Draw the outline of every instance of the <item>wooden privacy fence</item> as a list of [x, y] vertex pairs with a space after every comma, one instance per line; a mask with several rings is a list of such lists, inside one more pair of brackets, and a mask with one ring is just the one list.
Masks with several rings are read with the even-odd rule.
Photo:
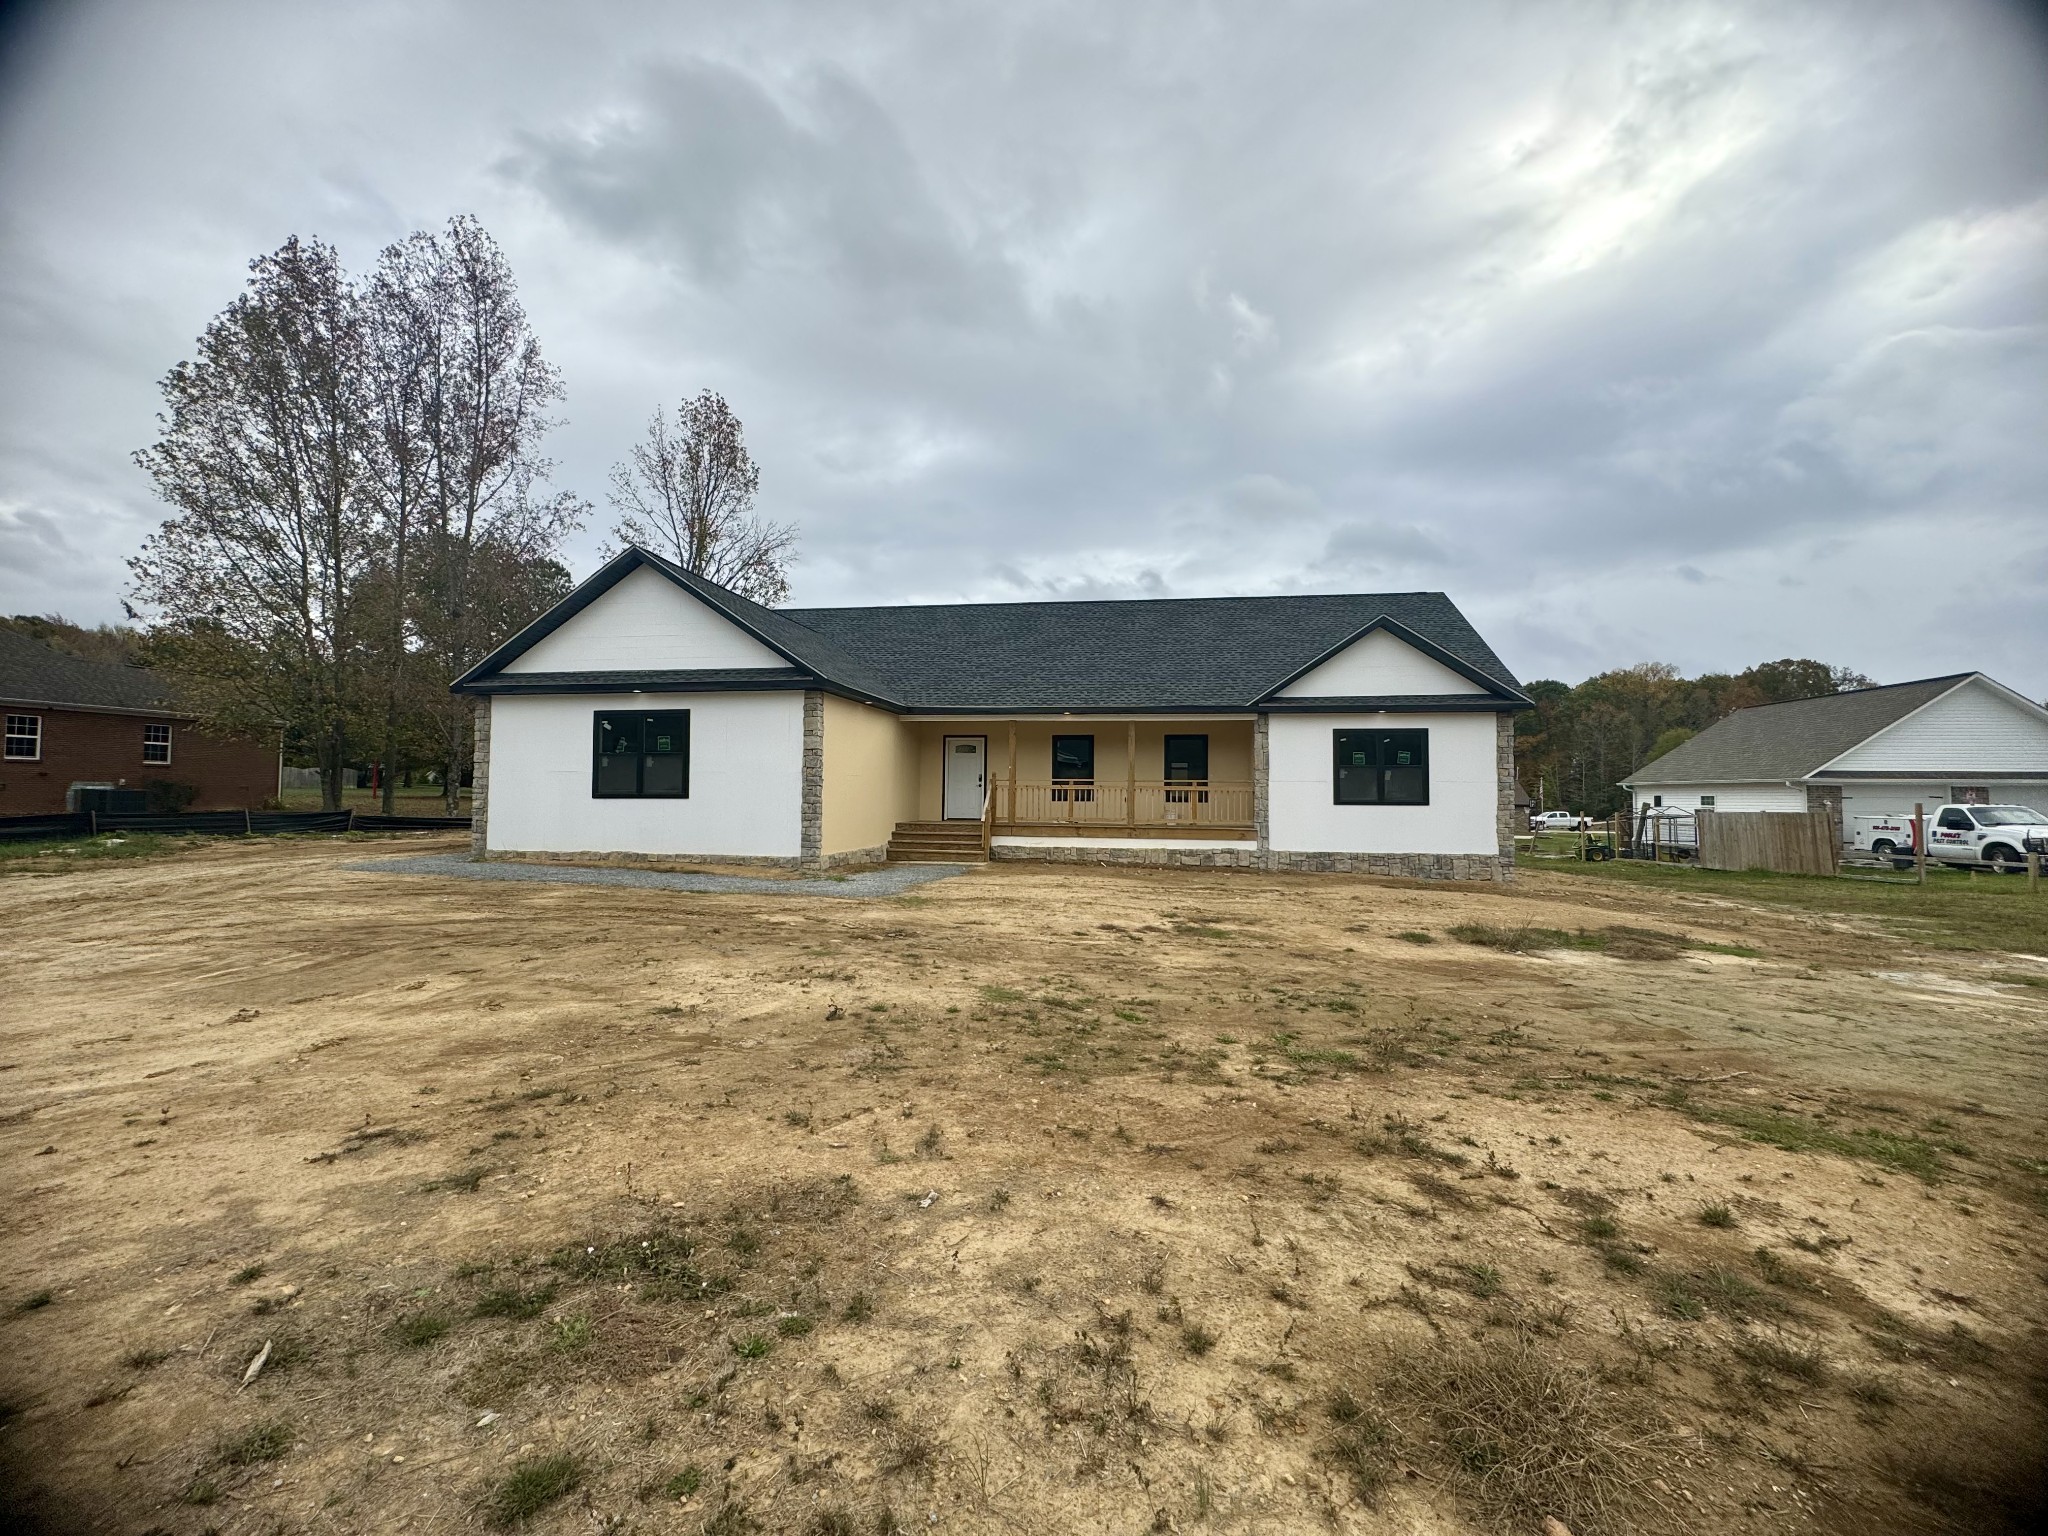
[[1792, 874], [1835, 875], [1839, 866], [1839, 833], [1831, 816], [1825, 811], [1792, 813], [1736, 812], [1701, 809], [1697, 814], [1699, 864], [1706, 868], [1737, 871], [1758, 869]]

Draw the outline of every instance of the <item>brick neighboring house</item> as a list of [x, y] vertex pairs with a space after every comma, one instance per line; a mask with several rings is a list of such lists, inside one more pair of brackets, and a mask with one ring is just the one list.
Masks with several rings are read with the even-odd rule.
[[156, 781], [189, 787], [195, 793], [188, 808], [196, 810], [256, 808], [277, 795], [279, 756], [276, 744], [204, 733], [177, 706], [166, 683], [144, 670], [72, 657], [11, 630], [0, 628], [0, 709], [5, 715], [4, 750], [0, 750], [0, 816], [54, 814], [77, 808], [76, 791], [90, 787], [143, 791]]

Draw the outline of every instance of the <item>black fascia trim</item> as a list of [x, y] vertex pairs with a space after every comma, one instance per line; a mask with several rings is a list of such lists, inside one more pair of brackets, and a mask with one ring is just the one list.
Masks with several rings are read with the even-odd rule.
[[[727, 619], [795, 667], [810, 672], [812, 663], [786, 649], [748, 620], [682, 578], [679, 568], [634, 544], [620, 553], [558, 604], [535, 620], [450, 685], [450, 693], [477, 693], [489, 691], [476, 686], [578, 614], [641, 565], [651, 567], [677, 587]], [[891, 709], [900, 707], [892, 701], [822, 677], [831, 690], [845, 697]]]
[[1280, 691], [1377, 630], [1384, 630], [1498, 697], [1516, 700], [1530, 707], [1535, 705], [1526, 695], [1490, 676], [1470, 663], [1387, 614], [1383, 613], [1274, 684], [1257, 697], [1260, 703], [1268, 703]]
[[1325, 714], [1346, 713], [1516, 713], [1535, 708], [1533, 701], [1490, 695], [1431, 695], [1357, 697], [1332, 696], [1298, 699], [1268, 699], [1257, 706], [1260, 712]]

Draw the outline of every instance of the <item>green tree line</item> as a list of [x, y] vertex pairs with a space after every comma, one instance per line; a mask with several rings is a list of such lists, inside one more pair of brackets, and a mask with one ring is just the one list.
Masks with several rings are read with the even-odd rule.
[[1851, 670], [1808, 659], [1787, 659], [1759, 664], [1737, 674], [1706, 674], [1689, 680], [1667, 663], [1646, 663], [1602, 673], [1575, 686], [1542, 679], [1524, 686], [1537, 707], [1516, 717], [1516, 764], [1522, 790], [1541, 809], [1564, 809], [1601, 817], [1627, 804], [1620, 781], [1735, 710], [1872, 686], [1872, 679]]

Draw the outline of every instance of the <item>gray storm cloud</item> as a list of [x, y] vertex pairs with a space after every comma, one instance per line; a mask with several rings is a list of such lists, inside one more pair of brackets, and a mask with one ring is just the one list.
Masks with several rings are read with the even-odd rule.
[[[1636, 6], [993, 7], [418, 4], [324, 12], [248, 4], [49, 4], [10, 39], [0, 103], [0, 608], [113, 617], [128, 554], [160, 514], [126, 455], [151, 438], [156, 381], [237, 288], [245, 259], [295, 231], [335, 240], [358, 268], [405, 230], [474, 211], [508, 247], [543, 342], [568, 379], [559, 482], [594, 497], [655, 404], [710, 385], [733, 401], [764, 469], [763, 511], [804, 527], [798, 602], [1443, 587], [1468, 608], [1523, 676], [1566, 675], [1657, 657], [1693, 669], [1810, 653], [1892, 678], [1980, 665], [2038, 697], [2048, 683], [2048, 51], [2025, 9], [1980, 3], [1797, 7], [1677, 2]], [[1927, 558], [1954, 540], [2003, 553], [1994, 588], [1967, 562]], [[594, 565], [601, 526], [573, 546], [579, 573]]]

